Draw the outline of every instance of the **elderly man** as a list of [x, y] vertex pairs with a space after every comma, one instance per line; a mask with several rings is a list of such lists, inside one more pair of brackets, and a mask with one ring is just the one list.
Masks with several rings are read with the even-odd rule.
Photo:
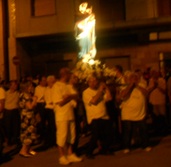
[[45, 149], [47, 149], [55, 145], [56, 143], [56, 129], [55, 120], [54, 111], [54, 107], [52, 99], [53, 90], [53, 86], [56, 81], [56, 80], [55, 76], [51, 75], [50, 74], [47, 78], [47, 86], [44, 93], [44, 97], [46, 105], [45, 106], [45, 114], [46, 130], [45, 142], [44, 145]]
[[88, 83], [89, 87], [83, 92], [83, 101], [85, 106], [88, 124], [90, 124], [92, 135], [89, 144], [86, 154], [88, 159], [89, 158], [94, 158], [93, 153], [93, 152], [96, 147], [98, 142], [99, 142], [101, 148], [100, 152], [105, 154], [109, 152], [109, 147], [111, 143], [110, 138], [110, 133], [111, 131], [109, 117], [107, 113], [106, 106], [106, 101], [113, 99], [108, 88], [103, 81], [101, 84], [98, 80], [96, 76], [90, 76], [88, 79]]
[[[78, 157], [73, 153], [72, 148], [73, 143], [74, 145], [75, 137], [75, 127], [74, 108], [76, 104], [75, 98], [77, 98], [77, 95], [75, 91], [68, 84], [70, 77], [70, 72], [68, 68], [62, 68], [60, 71], [60, 77], [59, 81], [56, 82], [53, 87], [53, 95], [52, 97], [54, 105], [55, 117], [56, 124], [57, 130], [56, 136], [59, 153], [60, 158], [59, 159], [59, 163], [63, 165], [67, 165], [72, 162], [79, 162], [83, 159]], [[67, 147], [67, 153], [65, 153], [65, 147]]]
[[40, 120], [38, 126], [37, 124], [38, 133], [40, 136], [40, 142], [45, 142], [46, 133], [45, 132], [46, 124], [45, 107], [45, 101], [44, 96], [47, 84], [47, 80], [46, 76], [41, 76], [39, 79], [39, 84], [35, 87], [35, 91], [34, 94], [37, 98], [37, 103], [35, 111], [36, 109], [36, 114], [37, 116], [35, 117], [40, 117]]
[[148, 146], [148, 136], [146, 124], [145, 120], [146, 114], [146, 101], [147, 91], [146, 86], [143, 81], [141, 83], [140, 78], [137, 74], [131, 73], [127, 77], [127, 87], [121, 91], [121, 99], [123, 100], [121, 106], [121, 115], [123, 135], [123, 141], [124, 153], [126, 153], [130, 152], [131, 145], [132, 133], [135, 128], [139, 130], [138, 131], [140, 135], [141, 143], [141, 147], [146, 151], [150, 151], [151, 149], [152, 148]]

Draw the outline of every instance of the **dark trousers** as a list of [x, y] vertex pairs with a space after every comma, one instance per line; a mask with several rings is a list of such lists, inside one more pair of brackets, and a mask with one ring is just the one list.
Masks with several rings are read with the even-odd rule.
[[3, 148], [4, 136], [3, 126], [2, 119], [0, 119], [0, 159], [1, 157]]
[[123, 146], [125, 149], [129, 149], [131, 146], [131, 141], [133, 133], [137, 132], [139, 134], [140, 144], [142, 148], [143, 148], [147, 147], [149, 143], [148, 142], [148, 137], [147, 126], [145, 120], [140, 120], [142, 121], [122, 121], [123, 142]]
[[108, 151], [109, 147], [110, 147], [112, 142], [111, 139], [111, 131], [112, 133], [111, 128], [112, 130], [111, 126], [111, 122], [109, 120], [101, 119], [94, 119], [91, 124], [90, 126], [91, 130], [91, 138], [89, 142], [88, 148], [87, 149], [86, 154], [89, 155], [93, 154], [94, 149], [97, 147], [97, 143], [99, 140], [101, 148], [104, 152]]
[[40, 120], [37, 125], [37, 133], [40, 137], [41, 142], [42, 141], [45, 141], [45, 137], [46, 133], [45, 134], [46, 130], [45, 132], [46, 126], [46, 122], [45, 107], [45, 103], [37, 103], [35, 110], [35, 114], [37, 115], [37, 113], [40, 117]]
[[4, 123], [5, 137], [7, 138], [8, 142], [8, 144], [15, 144], [19, 141], [20, 131], [20, 114], [18, 109], [9, 110], [5, 109], [4, 111], [4, 115], [3, 119]]
[[56, 143], [56, 130], [55, 119], [55, 115], [53, 109], [47, 109], [46, 107], [45, 111], [45, 115], [46, 127], [45, 144], [46, 146], [51, 147], [49, 146], [54, 146]]

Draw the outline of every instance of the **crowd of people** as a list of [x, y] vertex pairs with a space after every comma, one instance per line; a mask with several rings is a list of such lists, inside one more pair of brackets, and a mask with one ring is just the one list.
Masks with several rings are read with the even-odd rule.
[[116, 75], [113, 82], [107, 82], [103, 79], [93, 74], [87, 77], [87, 82], [83, 84], [79, 82], [79, 78], [66, 67], [60, 69], [59, 73], [59, 77], [52, 75], [46, 76], [42, 76], [35, 80], [31, 76], [23, 78], [20, 82], [13, 80], [6, 84], [1, 81], [0, 94], [0, 157], [2, 156], [4, 147], [10, 145], [20, 145], [19, 155], [26, 158], [34, 156], [37, 152], [31, 148], [33, 145], [40, 144], [46, 149], [57, 146], [59, 154], [59, 163], [63, 165], [67, 165], [74, 162], [79, 162], [83, 160], [79, 151], [79, 145], [80, 137], [87, 134], [91, 137], [83, 152], [87, 158], [93, 159], [95, 155], [94, 152], [97, 148], [99, 154], [103, 154], [107, 155], [113, 153], [113, 145], [119, 144], [124, 153], [129, 153], [135, 144], [147, 152], [152, 149], [149, 142], [149, 120], [150, 122], [150, 129], [154, 135], [164, 135], [168, 134], [171, 127], [171, 77], [149, 68], [145, 71], [138, 69], [134, 71], [126, 71], [125, 73], [120, 65], [115, 66]]

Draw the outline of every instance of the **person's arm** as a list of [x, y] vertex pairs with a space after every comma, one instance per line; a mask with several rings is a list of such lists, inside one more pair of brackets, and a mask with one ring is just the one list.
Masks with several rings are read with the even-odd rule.
[[102, 100], [105, 93], [105, 90], [106, 88], [104, 84], [100, 84], [99, 88], [95, 96], [94, 95], [90, 101], [90, 104], [96, 105]]
[[120, 95], [120, 98], [122, 101], [127, 100], [135, 87], [134, 83], [130, 83], [132, 84], [129, 84], [126, 88], [121, 91], [119, 97]]
[[29, 99], [26, 103], [26, 107], [29, 109], [33, 109], [37, 104], [37, 97], [35, 96], [33, 96], [32, 101], [30, 100]]
[[147, 89], [139, 85], [137, 87], [146, 98], [148, 94], [148, 93]]
[[96, 105], [101, 101], [104, 94], [104, 92], [99, 90], [95, 96], [94, 95], [90, 101], [90, 104]]
[[135, 75], [133, 75], [129, 76], [129, 78], [128, 83], [126, 87], [120, 91], [119, 96], [119, 98], [122, 100], [120, 101], [124, 101], [127, 100], [130, 96], [132, 92], [136, 85], [137, 80]]
[[162, 94], [166, 95], [166, 83], [165, 79], [161, 78], [160, 80], [159, 78], [159, 82], [158, 87], [157, 87]]
[[65, 95], [61, 101], [57, 103], [58, 105], [62, 107], [63, 106], [70, 102], [72, 100], [73, 100], [77, 99], [78, 95], [76, 94], [71, 94], [69, 95]]
[[153, 90], [156, 89], [158, 84], [156, 80], [153, 79], [155, 78], [151, 78], [149, 81], [149, 84], [147, 88], [148, 94], [149, 96]]

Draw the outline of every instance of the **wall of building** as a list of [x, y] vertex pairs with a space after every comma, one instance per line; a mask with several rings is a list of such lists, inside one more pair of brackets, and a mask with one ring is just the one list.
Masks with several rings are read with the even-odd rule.
[[[31, 0], [16, 0], [16, 37], [32, 36], [50, 34], [61, 33], [73, 31], [74, 25], [74, 5], [73, 1], [65, 0], [60, 0], [56, 1], [56, 12], [54, 15], [38, 16], [32, 16], [31, 10]], [[44, 8], [41, 9], [44, 10]]]
[[27, 52], [18, 41], [17, 43], [17, 54], [20, 60], [20, 61], [16, 67], [17, 69], [18, 75], [18, 79], [22, 79], [20, 78], [27, 75], [31, 75], [31, 70], [32, 72], [31, 65], [31, 59], [28, 53]]
[[[152, 43], [148, 45], [138, 46], [129, 47], [119, 48], [104, 50], [97, 51], [97, 58], [101, 58], [106, 56], [110, 58], [114, 57], [118, 58], [119, 57], [129, 56], [130, 58], [130, 69], [133, 70], [137, 69], [138, 68], [143, 69], [143, 70], [149, 67], [153, 68], [151, 69], [159, 70], [160, 68], [159, 64], [160, 60], [159, 57], [160, 53], [169, 52], [171, 52], [171, 46], [170, 48], [171, 43], [169, 42], [167, 43]], [[120, 60], [122, 61], [122, 59]], [[122, 62], [120, 63], [122, 64]]]
[[[39, 35], [52, 34], [70, 32], [74, 31], [74, 27], [75, 21], [79, 14], [79, 7], [80, 1], [76, 0], [68, 0], [48, 1], [53, 4], [47, 3], [46, 9], [43, 5], [41, 1], [37, 1], [41, 4], [35, 6], [41, 5], [42, 7], [38, 9], [38, 13], [43, 15], [33, 15], [32, 12], [34, 6], [31, 5], [31, 0], [16, 0], [16, 37], [32, 36]], [[114, 27], [117, 21], [124, 21], [124, 19], [127, 21], [134, 20], [154, 18], [157, 16], [157, 11], [156, 0], [126, 0], [125, 7], [123, 0], [119, 2], [114, 0], [107, 2], [97, 0], [90, 3], [93, 5], [93, 11], [96, 15], [97, 20], [97, 24], [96, 28], [99, 29], [110, 28]], [[55, 5], [56, 10], [54, 14], [44, 15], [42, 14], [47, 12], [47, 8], [53, 6], [51, 5]], [[119, 11], [118, 9], [119, 6]], [[125, 14], [125, 19], [124, 17]]]
[[127, 0], [125, 1], [126, 3], [126, 20], [137, 20], [142, 19], [153, 18], [157, 16], [157, 9], [156, 0]]
[[[169, 52], [171, 52], [171, 48], [170, 47], [171, 43], [152, 43], [152, 44], [140, 46], [124, 47], [111, 48], [101, 50], [100, 47], [97, 51], [97, 54], [95, 58], [101, 61], [105, 64], [105, 61], [108, 67], [111, 68], [118, 64], [122, 66], [124, 70], [131, 70], [140, 69], [144, 70], [150, 67], [155, 70], [160, 70], [160, 61], [159, 57], [160, 53]], [[62, 53], [58, 54], [54, 52], [55, 53], [48, 53], [40, 54], [35, 57], [32, 57], [32, 72], [34, 75], [39, 74], [57, 74], [59, 70], [59, 68], [63, 66], [67, 66], [74, 69], [77, 61], [77, 54], [76, 52], [66, 53], [62, 54]]]
[[[42, 16], [32, 16], [30, 4], [31, 0], [16, 0], [16, 37], [18, 38], [52, 34], [65, 33], [73, 31], [74, 26], [75, 22], [75, 15], [79, 11], [75, 7], [79, 5], [78, 0], [71, 1], [67, 0], [60, 0], [56, 1], [56, 14], [52, 15]], [[112, 58], [112, 61], [115, 62], [114, 58], [117, 58], [117, 64], [120, 57], [121, 63], [122, 64], [122, 61], [126, 61], [123, 64], [125, 67], [125, 69], [135, 69], [140, 68], [144, 69], [148, 67], [152, 67], [154, 69], [159, 69], [159, 56], [160, 52], [171, 52], [170, 46], [171, 42], [156, 42], [151, 41], [152, 43], [148, 42], [149, 44], [130, 46], [120, 47], [120, 46], [104, 49], [98, 48], [97, 53], [97, 59], [99, 59], [107, 57], [108, 59]], [[104, 19], [105, 23], [101, 22], [97, 26], [97, 30], [103, 24], [102, 28], [113, 28], [113, 30], [121, 28], [125, 28], [125, 31], [127, 31], [127, 24], [131, 33], [131, 24], [135, 27], [137, 22], [140, 23], [142, 19], [142, 25], [149, 23], [149, 20], [153, 21], [154, 24], [160, 22], [156, 20], [157, 14], [157, 0], [126, 0], [126, 11], [125, 20], [117, 21], [117, 22], [106, 19]], [[58, 66], [58, 62], [69, 65], [71, 68], [75, 65], [77, 57], [77, 52], [59, 53], [54, 51], [53, 53], [46, 52], [38, 54], [34, 53], [37, 56], [33, 57], [26, 52], [23, 47], [16, 51], [22, 56], [22, 60], [21, 64], [22, 75], [29, 72], [33, 73], [36, 68], [38, 69], [35, 73], [44, 72], [51, 72], [55, 70], [55, 66]], [[93, 7], [99, 14], [97, 6]], [[123, 13], [120, 13], [121, 18], [123, 19]], [[26, 66], [22, 65], [29, 60]], [[48, 71], [50, 66], [52, 69]], [[126, 59], [122, 60], [124, 56]], [[41, 9], [44, 10], [44, 8]], [[121, 27], [118, 26], [121, 25]]]
[[3, 79], [4, 79], [4, 69], [5, 71], [4, 67], [5, 69], [4, 58], [4, 42], [3, 44], [4, 38], [3, 40], [4, 36], [3, 24], [3, 20], [2, 5], [2, 0], [0, 0], [0, 78]]

